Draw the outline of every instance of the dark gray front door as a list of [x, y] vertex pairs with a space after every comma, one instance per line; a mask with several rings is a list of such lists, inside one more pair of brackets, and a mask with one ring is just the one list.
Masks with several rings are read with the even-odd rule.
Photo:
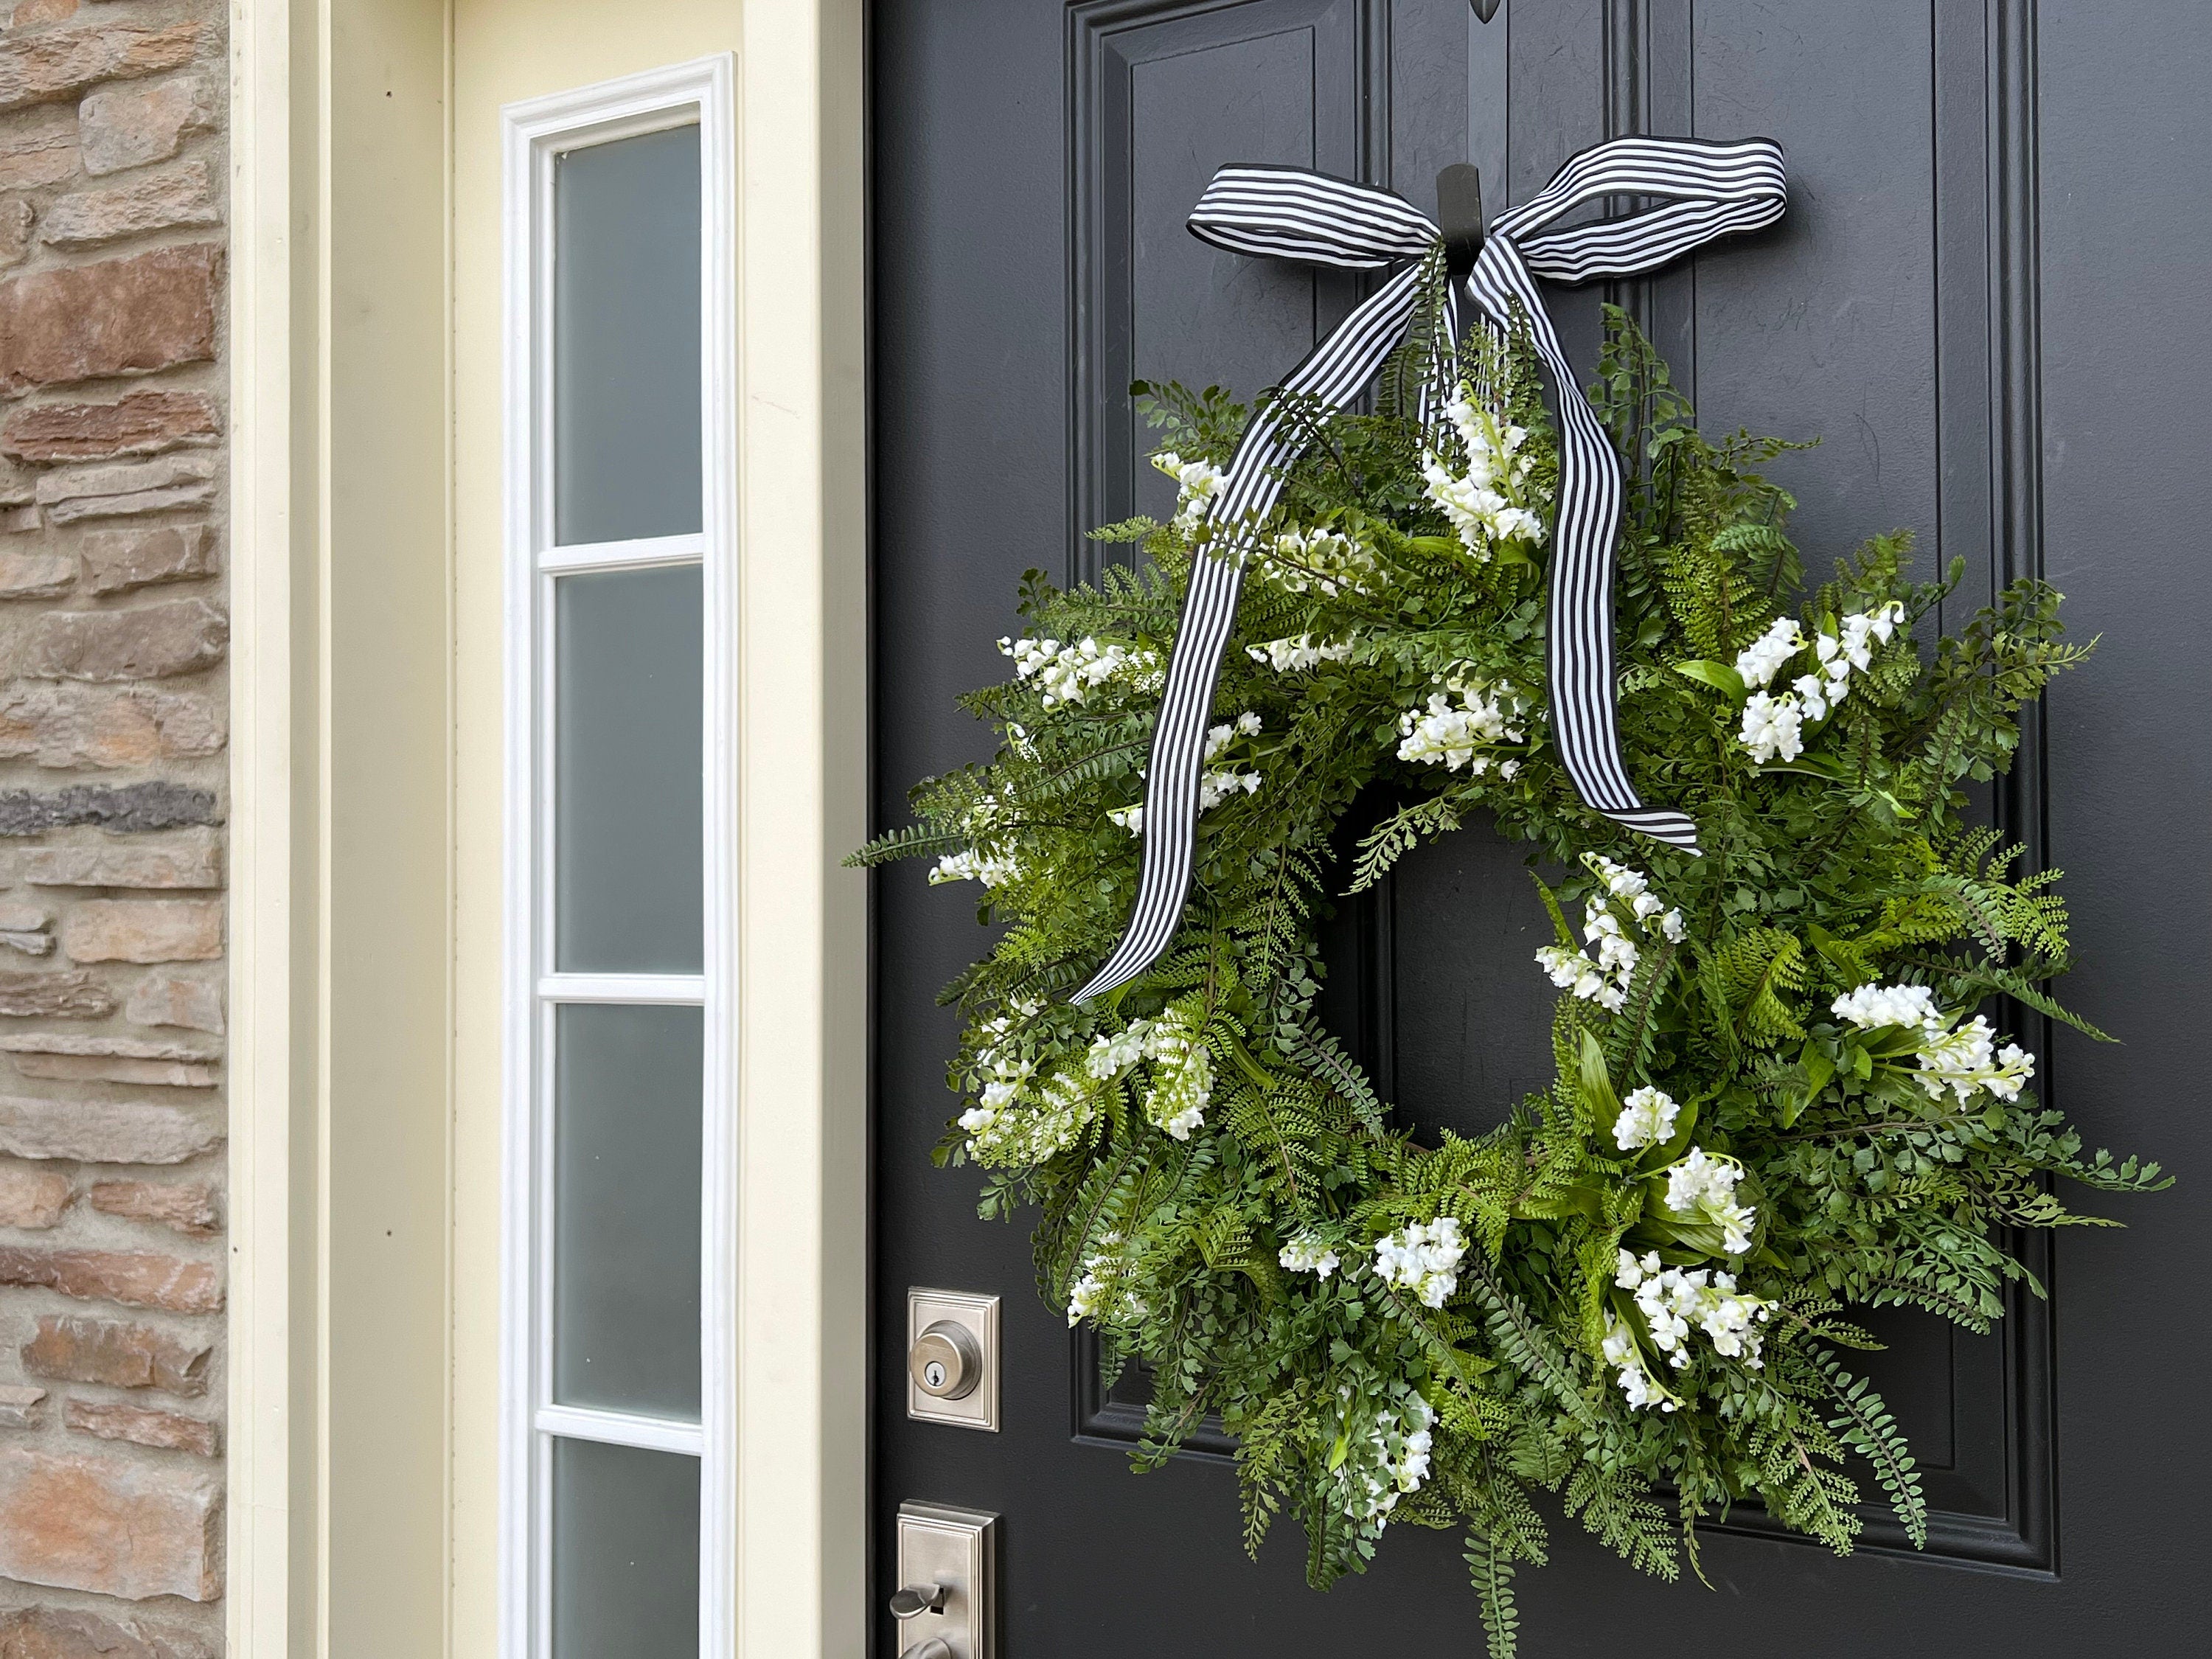
[[[1876, 531], [1911, 526], [1929, 557], [1966, 559], [1969, 604], [2018, 573], [2047, 574], [2102, 652], [2040, 714], [1995, 809], [2069, 878], [2081, 959], [2067, 998], [2124, 1047], [2046, 1037], [2048, 1091], [2093, 1139], [2164, 1159], [2185, 1184], [2160, 1196], [2104, 1204], [2130, 1228], [2026, 1246], [2053, 1300], [2023, 1299], [1987, 1340], [1912, 1314], [1887, 1317], [1877, 1377], [1919, 1452], [1939, 1517], [1923, 1555], [1876, 1522], [1847, 1562], [1740, 1517], [1704, 1546], [1713, 1589], [1646, 1580], [1563, 1525], [1551, 1567], [1520, 1576], [1525, 1655], [1781, 1650], [1803, 1656], [2198, 1655], [2212, 1461], [2202, 1403], [2212, 1351], [2202, 1273], [2212, 1158], [2203, 1052], [2212, 933], [2211, 558], [2212, 445], [2204, 419], [2212, 178], [2212, 13], [2185, 0], [1511, 0], [1486, 27], [1451, 0], [878, 0], [872, 22], [877, 823], [902, 823], [908, 783], [988, 752], [953, 696], [1000, 677], [1015, 582], [1030, 565], [1073, 580], [1091, 567], [1083, 529], [1162, 504], [1125, 392], [1137, 375], [1256, 390], [1285, 373], [1355, 296], [1350, 283], [1216, 253], [1183, 234], [1182, 217], [1218, 163], [1290, 161], [1390, 184], [1428, 208], [1440, 165], [1476, 161], [1494, 208], [1525, 197], [1574, 150], [1620, 131], [1775, 137], [1790, 155], [1793, 206], [1782, 227], [1644, 284], [1557, 295], [1553, 313], [1585, 370], [1603, 297], [1640, 313], [1708, 426], [1825, 438], [1778, 470], [1801, 501], [1796, 534], [1814, 570]], [[1478, 1653], [1482, 1643], [1454, 1537], [1395, 1528], [1372, 1572], [1320, 1596], [1304, 1589], [1295, 1528], [1243, 1560], [1232, 1470], [1200, 1450], [1140, 1479], [1126, 1467], [1136, 1407], [1097, 1392], [1083, 1347], [1035, 1294], [1024, 1229], [976, 1222], [970, 1176], [931, 1170], [957, 1025], [933, 994], [984, 946], [968, 899], [905, 865], [878, 877], [875, 1152], [877, 1595], [889, 1595], [890, 1516], [903, 1498], [1001, 1511], [1004, 1659]], [[1541, 921], [1512, 848], [1474, 829], [1407, 863], [1380, 901], [1344, 915], [1334, 941], [1337, 1014], [1410, 1121], [1480, 1128], [1548, 1074], [1548, 988], [1527, 963]], [[1006, 1298], [1003, 1431], [991, 1435], [908, 1421], [900, 1365], [908, 1285], [996, 1291]]]

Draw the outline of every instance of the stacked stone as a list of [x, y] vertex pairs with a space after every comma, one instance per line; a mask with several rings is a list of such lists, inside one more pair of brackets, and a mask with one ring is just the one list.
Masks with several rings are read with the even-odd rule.
[[15, 1659], [206, 1659], [220, 1650], [223, 951], [222, 842], [226, 727], [222, 335], [227, 74], [221, 0], [0, 0], [0, 1656]]

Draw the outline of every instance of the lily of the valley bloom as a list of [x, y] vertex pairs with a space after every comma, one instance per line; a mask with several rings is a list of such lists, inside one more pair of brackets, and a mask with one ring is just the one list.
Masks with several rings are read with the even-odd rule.
[[1430, 1474], [1434, 1411], [1420, 1395], [1402, 1385], [1395, 1408], [1382, 1408], [1363, 1434], [1352, 1426], [1345, 1437], [1348, 1454], [1331, 1469], [1329, 1476], [1341, 1511], [1370, 1536], [1380, 1533], [1400, 1498], [1418, 1490]]
[[1337, 1252], [1311, 1231], [1298, 1234], [1279, 1250], [1279, 1262], [1285, 1269], [1293, 1272], [1311, 1272], [1325, 1281], [1340, 1266]]
[[1101, 1249], [1085, 1256], [1082, 1273], [1070, 1291], [1067, 1317], [1071, 1328], [1085, 1319], [1133, 1324], [1141, 1322], [1149, 1312], [1145, 1302], [1126, 1281], [1132, 1275], [1121, 1235], [1109, 1232], [1099, 1239]]
[[1667, 1141], [1672, 1135], [1680, 1109], [1674, 1098], [1655, 1086], [1643, 1085], [1626, 1097], [1612, 1131], [1617, 1147], [1623, 1152], [1637, 1151]]
[[1146, 1057], [1152, 1062], [1152, 1087], [1144, 1103], [1146, 1118], [1172, 1138], [1185, 1141], [1200, 1124], [1210, 1100], [1212, 1075], [1210, 1058], [1201, 1041], [1198, 1019], [1186, 1012], [1171, 1011], [1153, 1022], [1145, 1038]]
[[1456, 473], [1433, 451], [1423, 456], [1423, 475], [1428, 496], [1443, 510], [1470, 556], [1487, 561], [1499, 542], [1540, 543], [1544, 532], [1541, 520], [1532, 508], [1528, 461], [1520, 453], [1528, 435], [1524, 428], [1502, 421], [1463, 382], [1457, 395], [1445, 408], [1468, 456], [1465, 473]]
[[1683, 1159], [1668, 1169], [1665, 1207], [1674, 1217], [1708, 1223], [1722, 1229], [1725, 1250], [1731, 1255], [1740, 1255], [1750, 1249], [1751, 1233], [1756, 1221], [1754, 1211], [1735, 1201], [1735, 1188], [1744, 1171], [1733, 1159], [1712, 1157], [1693, 1145]]
[[942, 856], [926, 878], [931, 885], [965, 880], [978, 880], [994, 890], [1012, 880], [1018, 872], [1018, 866], [1012, 856], [985, 854], [969, 848]]
[[2035, 1070], [2035, 1057], [2013, 1042], [1996, 1049], [1994, 1031], [1985, 1017], [1978, 1014], [1962, 1024], [1940, 1009], [1928, 988], [1903, 984], [1887, 987], [1869, 984], [1836, 997], [1831, 1011], [1860, 1030], [1894, 1027], [1917, 1030], [1917, 1081], [1930, 1099], [1942, 1100], [1947, 1089], [1961, 1103], [1983, 1090], [2005, 1101], [2015, 1101]]
[[1444, 1215], [1427, 1224], [1413, 1224], [1376, 1241], [1375, 1270], [1386, 1283], [1410, 1289], [1425, 1306], [1440, 1309], [1457, 1288], [1456, 1269], [1467, 1247], [1458, 1220]]
[[1352, 655], [1352, 647], [1350, 642], [1316, 642], [1310, 634], [1246, 647], [1249, 654], [1254, 661], [1267, 664], [1278, 673], [1300, 672], [1317, 666], [1324, 661], [1345, 661]]
[[1270, 550], [1255, 560], [1258, 573], [1292, 593], [1316, 592], [1326, 598], [1367, 592], [1380, 583], [1381, 566], [1373, 553], [1354, 539], [1327, 529], [1291, 529], [1276, 535]]
[[[1618, 1252], [1615, 1284], [1632, 1296], [1653, 1342], [1675, 1370], [1686, 1369], [1693, 1358], [1689, 1340], [1693, 1331], [1702, 1330], [1718, 1355], [1740, 1360], [1750, 1370], [1763, 1368], [1761, 1325], [1771, 1316], [1772, 1303], [1740, 1291], [1733, 1274], [1706, 1269], [1682, 1270], [1664, 1267], [1656, 1251], [1639, 1258], [1624, 1248]], [[1601, 1349], [1607, 1360], [1619, 1369], [1618, 1381], [1632, 1407], [1654, 1406], [1670, 1413], [1677, 1404], [1645, 1371], [1632, 1329], [1608, 1312]]]
[[1224, 470], [1200, 460], [1187, 461], [1170, 450], [1152, 455], [1152, 464], [1178, 485], [1177, 511], [1172, 521], [1174, 529], [1188, 537], [1200, 528], [1212, 503], [1227, 481]]
[[[1401, 739], [1396, 752], [1401, 761], [1443, 765], [1451, 772], [1465, 768], [1477, 777], [1488, 773], [1493, 758], [1483, 750], [1502, 743], [1517, 744], [1526, 740], [1519, 719], [1523, 701], [1508, 686], [1477, 679], [1438, 677], [1435, 684], [1443, 688], [1430, 694], [1425, 710], [1410, 710], [1401, 715], [1399, 726]], [[1500, 775], [1510, 779], [1519, 770], [1519, 760], [1508, 759], [1498, 764]]]
[[1091, 690], [1117, 678], [1139, 690], [1156, 689], [1163, 671], [1157, 652], [1114, 644], [1102, 646], [1094, 636], [1067, 644], [1054, 639], [1000, 638], [998, 648], [1013, 660], [1019, 678], [1037, 680], [1044, 706], [1082, 702]]
[[1606, 896], [1593, 896], [1585, 906], [1584, 939], [1595, 958], [1563, 945], [1540, 946], [1534, 956], [1555, 985], [1613, 1012], [1624, 1006], [1641, 952], [1617, 912], [1626, 908], [1632, 926], [1647, 938], [1655, 932], [1669, 942], [1680, 943], [1686, 933], [1681, 914], [1650, 892], [1648, 875], [1601, 855], [1590, 854], [1584, 862], [1606, 884]]
[[1903, 604], [1893, 599], [1871, 611], [1842, 617], [1837, 634], [1818, 633], [1810, 642], [1818, 663], [1818, 671], [1796, 677], [1787, 691], [1770, 692], [1766, 688], [1808, 644], [1796, 620], [1778, 617], [1759, 639], [1739, 653], [1735, 666], [1748, 691], [1738, 738], [1756, 763], [1793, 762], [1802, 753], [1806, 726], [1822, 720], [1847, 697], [1851, 674], [1869, 668], [1875, 644], [1887, 642], [1905, 619]]
[[[1260, 772], [1210, 768], [1200, 778], [1198, 807], [1201, 813], [1238, 794], [1255, 794], [1264, 782]], [[1204, 761], [1211, 763], [1237, 738], [1256, 736], [1262, 728], [1260, 715], [1247, 710], [1233, 721], [1213, 726], [1208, 732], [1204, 746]], [[1135, 836], [1142, 834], [1146, 811], [1140, 803], [1107, 811], [1107, 820]]]

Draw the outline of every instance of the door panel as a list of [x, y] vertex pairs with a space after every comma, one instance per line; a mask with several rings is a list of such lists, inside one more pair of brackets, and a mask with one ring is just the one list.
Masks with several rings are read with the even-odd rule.
[[[1461, 0], [906, 1], [876, 15], [877, 814], [898, 823], [908, 781], [987, 753], [988, 736], [950, 710], [955, 692], [994, 678], [1020, 570], [1094, 571], [1089, 526], [1164, 502], [1124, 388], [1138, 375], [1254, 391], [1285, 373], [1355, 296], [1350, 283], [1218, 253], [1179, 228], [1212, 168], [1225, 160], [1292, 161], [1391, 184], [1425, 208], [1439, 165], [1475, 159], [1495, 210], [1532, 193], [1571, 152], [1619, 131], [1776, 137], [1790, 157], [1793, 207], [1783, 226], [1648, 282], [1552, 296], [1568, 350], [1589, 371], [1603, 299], [1642, 315], [1711, 425], [1823, 439], [1776, 469], [1802, 501], [1795, 530], [1815, 571], [1877, 530], [1914, 527], [1928, 560], [1965, 558], [1964, 608], [2018, 574], [2048, 569], [2106, 653], [2060, 691], [1989, 811], [2071, 878], [2085, 958], [2072, 1000], [2129, 1042], [2105, 1050], [2014, 1020], [2045, 1056], [2048, 1091], [2090, 1135], [2197, 1169], [2206, 1150], [2181, 999], [2203, 985], [2180, 941], [2202, 929], [2212, 786], [2188, 625], [2212, 586], [2189, 550], [2208, 502], [2201, 426], [2182, 402], [2207, 349], [2166, 323], [2204, 299], [2212, 215], [2160, 210], [2174, 177], [2202, 177], [2212, 143], [2184, 128], [2190, 76], [2212, 68], [2212, 29], [2072, 7], [2039, 21], [2030, 0], [1514, 0], [1486, 27]], [[1480, 1645], [1455, 1539], [1394, 1528], [1372, 1572], [1322, 1597], [1304, 1589], [1296, 1529], [1284, 1526], [1254, 1565], [1238, 1553], [1235, 1484], [1213, 1441], [1142, 1480], [1126, 1472], [1143, 1380], [1101, 1394], [1081, 1343], [1035, 1297], [1024, 1231], [972, 1219], [972, 1182], [926, 1160], [954, 1105], [942, 1082], [957, 1024], [933, 994], [985, 942], [958, 897], [896, 868], [878, 886], [878, 1517], [909, 1497], [1002, 1510], [1007, 1659], [1117, 1654], [1264, 1656]], [[1875, 1523], [1858, 1557], [1842, 1563], [1740, 1512], [1704, 1546], [1718, 1599], [1644, 1579], [1561, 1524], [1552, 1567], [1520, 1577], [1527, 1653], [1600, 1653], [1686, 1620], [1773, 1618], [1808, 1656], [1916, 1650], [1916, 1629], [1961, 1656], [2071, 1652], [2132, 1601], [2142, 1651], [2184, 1653], [2174, 1566], [2207, 1542], [2183, 1495], [2206, 1473], [2202, 1446], [2175, 1449], [2147, 1425], [2183, 1421], [2182, 1379], [2211, 1358], [2203, 1329], [2152, 1300], [2159, 1258], [2206, 1209], [2187, 1189], [2115, 1206], [2137, 1230], [2025, 1245], [2054, 1303], [2021, 1297], [1996, 1336], [1977, 1340], [1910, 1312], [1876, 1316], [1891, 1348], [1871, 1369], [1915, 1443], [1939, 1517], [1924, 1557]], [[1332, 924], [1333, 1015], [1413, 1123], [1480, 1130], [1548, 1075], [1549, 988], [1528, 963], [1544, 924], [1517, 848], [1471, 825]], [[1006, 1297], [1005, 1431], [990, 1437], [907, 1422], [896, 1362], [908, 1284], [995, 1291]], [[2162, 60], [2142, 95], [2124, 89], [2143, 55]], [[2127, 172], [2130, 143], [2160, 157], [2154, 178]]]

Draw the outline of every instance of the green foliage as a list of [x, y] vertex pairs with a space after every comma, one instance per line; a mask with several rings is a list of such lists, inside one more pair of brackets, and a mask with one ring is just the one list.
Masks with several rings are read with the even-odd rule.
[[[1286, 1512], [1304, 1528], [1313, 1583], [1364, 1570], [1389, 1524], [1458, 1527], [1493, 1659], [1515, 1650], [1514, 1571], [1546, 1558], [1539, 1490], [1633, 1566], [1671, 1578], [1696, 1559], [1697, 1523], [1747, 1499], [1844, 1553], [1862, 1528], [1861, 1464], [1918, 1544], [1927, 1522], [1916, 1466], [1883, 1402], [1831, 1352], [1875, 1346], [1844, 1309], [1905, 1304], [1981, 1331], [2032, 1281], [2003, 1243], [2016, 1228], [2083, 1224], [2052, 1183], [2135, 1194], [2164, 1184], [2157, 1166], [2094, 1152], [2025, 1087], [2031, 1063], [1985, 1018], [2040, 1047], [2057, 1022], [2102, 1038], [2051, 998], [2072, 948], [2057, 878], [1971, 813], [1968, 790], [2010, 764], [2021, 706], [2089, 649], [2063, 641], [2055, 592], [2026, 580], [1945, 638], [1931, 620], [1958, 580], [1915, 581], [1909, 536], [1878, 537], [1808, 593], [1785, 495], [1758, 475], [1783, 443], [1702, 435], [1656, 353], [1615, 311], [1592, 399], [1630, 478], [1616, 588], [1623, 737], [1639, 789], [1697, 817], [1701, 855], [1646, 842], [1580, 804], [1551, 745], [1544, 714], [1544, 538], [1455, 520], [1426, 475], [1463, 476], [1488, 453], [1503, 499], [1543, 519], [1557, 484], [1556, 451], [1525, 338], [1446, 343], [1431, 305], [1367, 416], [1278, 401], [1274, 415], [1308, 440], [1273, 520], [1249, 540], [1243, 611], [1219, 681], [1189, 904], [1174, 947], [1145, 978], [1091, 1006], [1066, 1000], [1115, 945], [1134, 890], [1143, 777], [1162, 674], [1192, 561], [1216, 554], [1188, 471], [1182, 511], [1100, 531], [1147, 560], [1068, 592], [1029, 575], [1014, 677], [962, 700], [1000, 739], [993, 759], [920, 784], [912, 824], [870, 844], [858, 862], [935, 857], [938, 879], [975, 878], [997, 942], [947, 990], [968, 1022], [948, 1079], [966, 1106], [939, 1160], [982, 1166], [987, 1217], [1034, 1207], [1040, 1293], [1097, 1327], [1109, 1366], [1141, 1357], [1156, 1379], [1140, 1464], [1158, 1462], [1211, 1413], [1237, 1437], [1249, 1549]], [[1314, 1010], [1323, 975], [1314, 924], [1333, 894], [1374, 886], [1404, 854], [1483, 814], [1528, 844], [1553, 922], [1559, 1079], [1484, 1137], [1424, 1136], [1402, 1125]], [[1251, 411], [1217, 388], [1138, 387], [1171, 470], [1224, 465]], [[1424, 431], [1409, 387], [1444, 352], [1468, 400], [1452, 420]], [[1794, 623], [1802, 643], [1778, 669], [1746, 647]], [[1780, 698], [1796, 713], [1790, 742], [1752, 740]], [[1346, 820], [1361, 799], [1387, 803], [1346, 859]]]

